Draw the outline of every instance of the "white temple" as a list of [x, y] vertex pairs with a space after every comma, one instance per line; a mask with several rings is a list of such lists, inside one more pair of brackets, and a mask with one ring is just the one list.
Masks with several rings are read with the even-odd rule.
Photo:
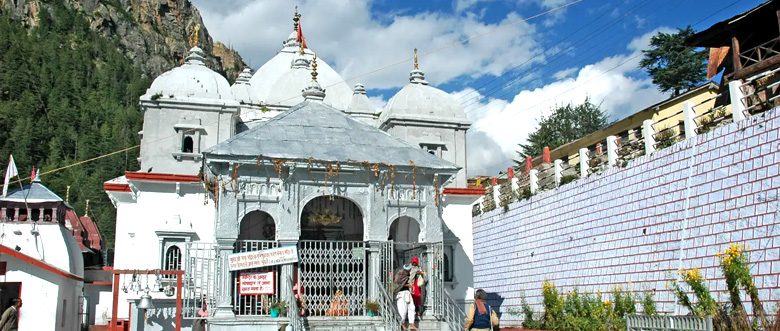
[[[380, 117], [359, 82], [352, 90], [342, 78], [299, 39], [297, 12], [293, 30], [280, 51], [254, 73], [246, 68], [231, 87], [225, 78], [205, 66], [201, 49], [193, 46], [184, 64], [157, 77], [139, 101], [144, 114], [139, 171], [105, 182], [105, 189], [117, 209], [114, 268], [128, 270], [184, 270], [183, 305], [184, 329], [188, 329], [202, 304], [207, 304], [209, 330], [277, 330], [280, 324], [290, 324], [299, 329], [317, 330], [346, 323], [358, 329], [398, 330], [386, 293], [393, 271], [417, 255], [428, 274], [421, 329], [452, 330], [463, 327], [459, 309], [472, 298], [472, 256], [471, 206], [483, 192], [466, 188], [466, 131], [470, 125], [462, 108], [452, 96], [427, 84], [416, 57], [409, 83], [391, 99]], [[118, 293], [117, 319], [129, 321], [131, 330], [170, 330], [176, 314], [172, 277], [138, 275], [121, 277], [122, 291]], [[296, 263], [238, 270], [230, 261], [235, 254], [294, 246], [298, 255]], [[281, 318], [271, 317], [270, 302], [281, 300], [294, 307], [292, 288], [298, 283], [305, 296], [305, 317], [291, 312]], [[274, 280], [263, 291], [244, 286], [252, 276]], [[137, 309], [141, 295], [150, 294], [155, 309]], [[377, 317], [367, 312], [366, 302], [377, 301], [383, 307]]]

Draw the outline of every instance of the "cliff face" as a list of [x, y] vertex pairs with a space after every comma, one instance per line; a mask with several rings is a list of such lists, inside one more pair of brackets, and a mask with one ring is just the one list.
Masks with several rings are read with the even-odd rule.
[[202, 48], [207, 55], [207, 65], [216, 71], [220, 72], [233, 82], [246, 65], [240, 55], [219, 42], [214, 43], [196, 7], [188, 0], [1, 0], [0, 14], [12, 16], [28, 26], [36, 25], [38, 13], [43, 9], [51, 9], [50, 1], [60, 1], [84, 14], [93, 30], [99, 31], [105, 36], [116, 40], [120, 49], [140, 68], [150, 76], [154, 77], [182, 63], [197, 34], [198, 46]]

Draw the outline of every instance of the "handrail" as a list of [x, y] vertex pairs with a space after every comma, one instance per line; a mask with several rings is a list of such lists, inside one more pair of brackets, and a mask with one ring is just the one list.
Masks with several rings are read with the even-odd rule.
[[722, 96], [722, 93], [719, 93], [715, 95], [707, 99], [706, 99], [695, 105], [694, 104], [694, 108], [708, 102], [718, 98]]
[[[305, 326], [302, 318], [300, 315], [300, 307], [298, 307], [296, 303], [294, 290], [290, 289], [288, 292], [287, 299], [289, 301], [289, 305], [287, 311], [288, 318], [293, 327], [293, 330], [298, 331], [306, 331]], [[292, 276], [287, 276], [288, 284], [294, 284]]]
[[443, 291], [444, 303], [444, 318], [451, 331], [458, 331], [463, 330], [466, 314], [460, 305], [445, 291]]
[[374, 278], [375, 286], [379, 294], [378, 299], [380, 308], [380, 312], [386, 331], [401, 331], [402, 319], [397, 311], [393, 300], [391, 300], [382, 283], [378, 278]]

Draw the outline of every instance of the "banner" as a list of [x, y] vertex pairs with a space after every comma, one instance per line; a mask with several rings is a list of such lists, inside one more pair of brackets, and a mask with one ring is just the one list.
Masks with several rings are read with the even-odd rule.
[[298, 254], [296, 246], [287, 246], [283, 247], [257, 251], [246, 252], [230, 254], [228, 257], [229, 261], [229, 270], [233, 271], [265, 267], [269, 266], [294, 263], [298, 262]]
[[244, 272], [240, 273], [239, 282], [239, 295], [273, 295], [275, 292], [275, 279], [273, 270], [266, 272]]

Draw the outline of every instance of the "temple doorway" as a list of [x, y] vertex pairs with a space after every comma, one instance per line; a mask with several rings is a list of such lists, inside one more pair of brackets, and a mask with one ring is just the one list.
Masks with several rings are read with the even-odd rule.
[[[270, 302], [280, 298], [280, 285], [281, 265], [237, 271], [233, 275], [233, 289], [234, 311], [236, 315], [247, 316], [258, 316], [270, 315]], [[252, 211], [243, 217], [239, 226], [239, 234], [233, 249], [235, 253], [263, 250], [278, 247], [275, 238], [276, 229], [274, 219], [268, 214], [262, 211]], [[241, 289], [241, 282], [253, 281], [260, 279], [273, 279], [274, 285], [273, 293], [246, 292]]]
[[368, 266], [364, 235], [363, 214], [359, 206], [349, 199], [336, 196], [322, 196], [310, 200], [305, 206], [301, 215], [301, 239], [298, 245], [299, 250], [298, 280], [305, 299], [305, 314], [309, 316], [349, 316], [364, 315], [368, 280], [367, 274]]

